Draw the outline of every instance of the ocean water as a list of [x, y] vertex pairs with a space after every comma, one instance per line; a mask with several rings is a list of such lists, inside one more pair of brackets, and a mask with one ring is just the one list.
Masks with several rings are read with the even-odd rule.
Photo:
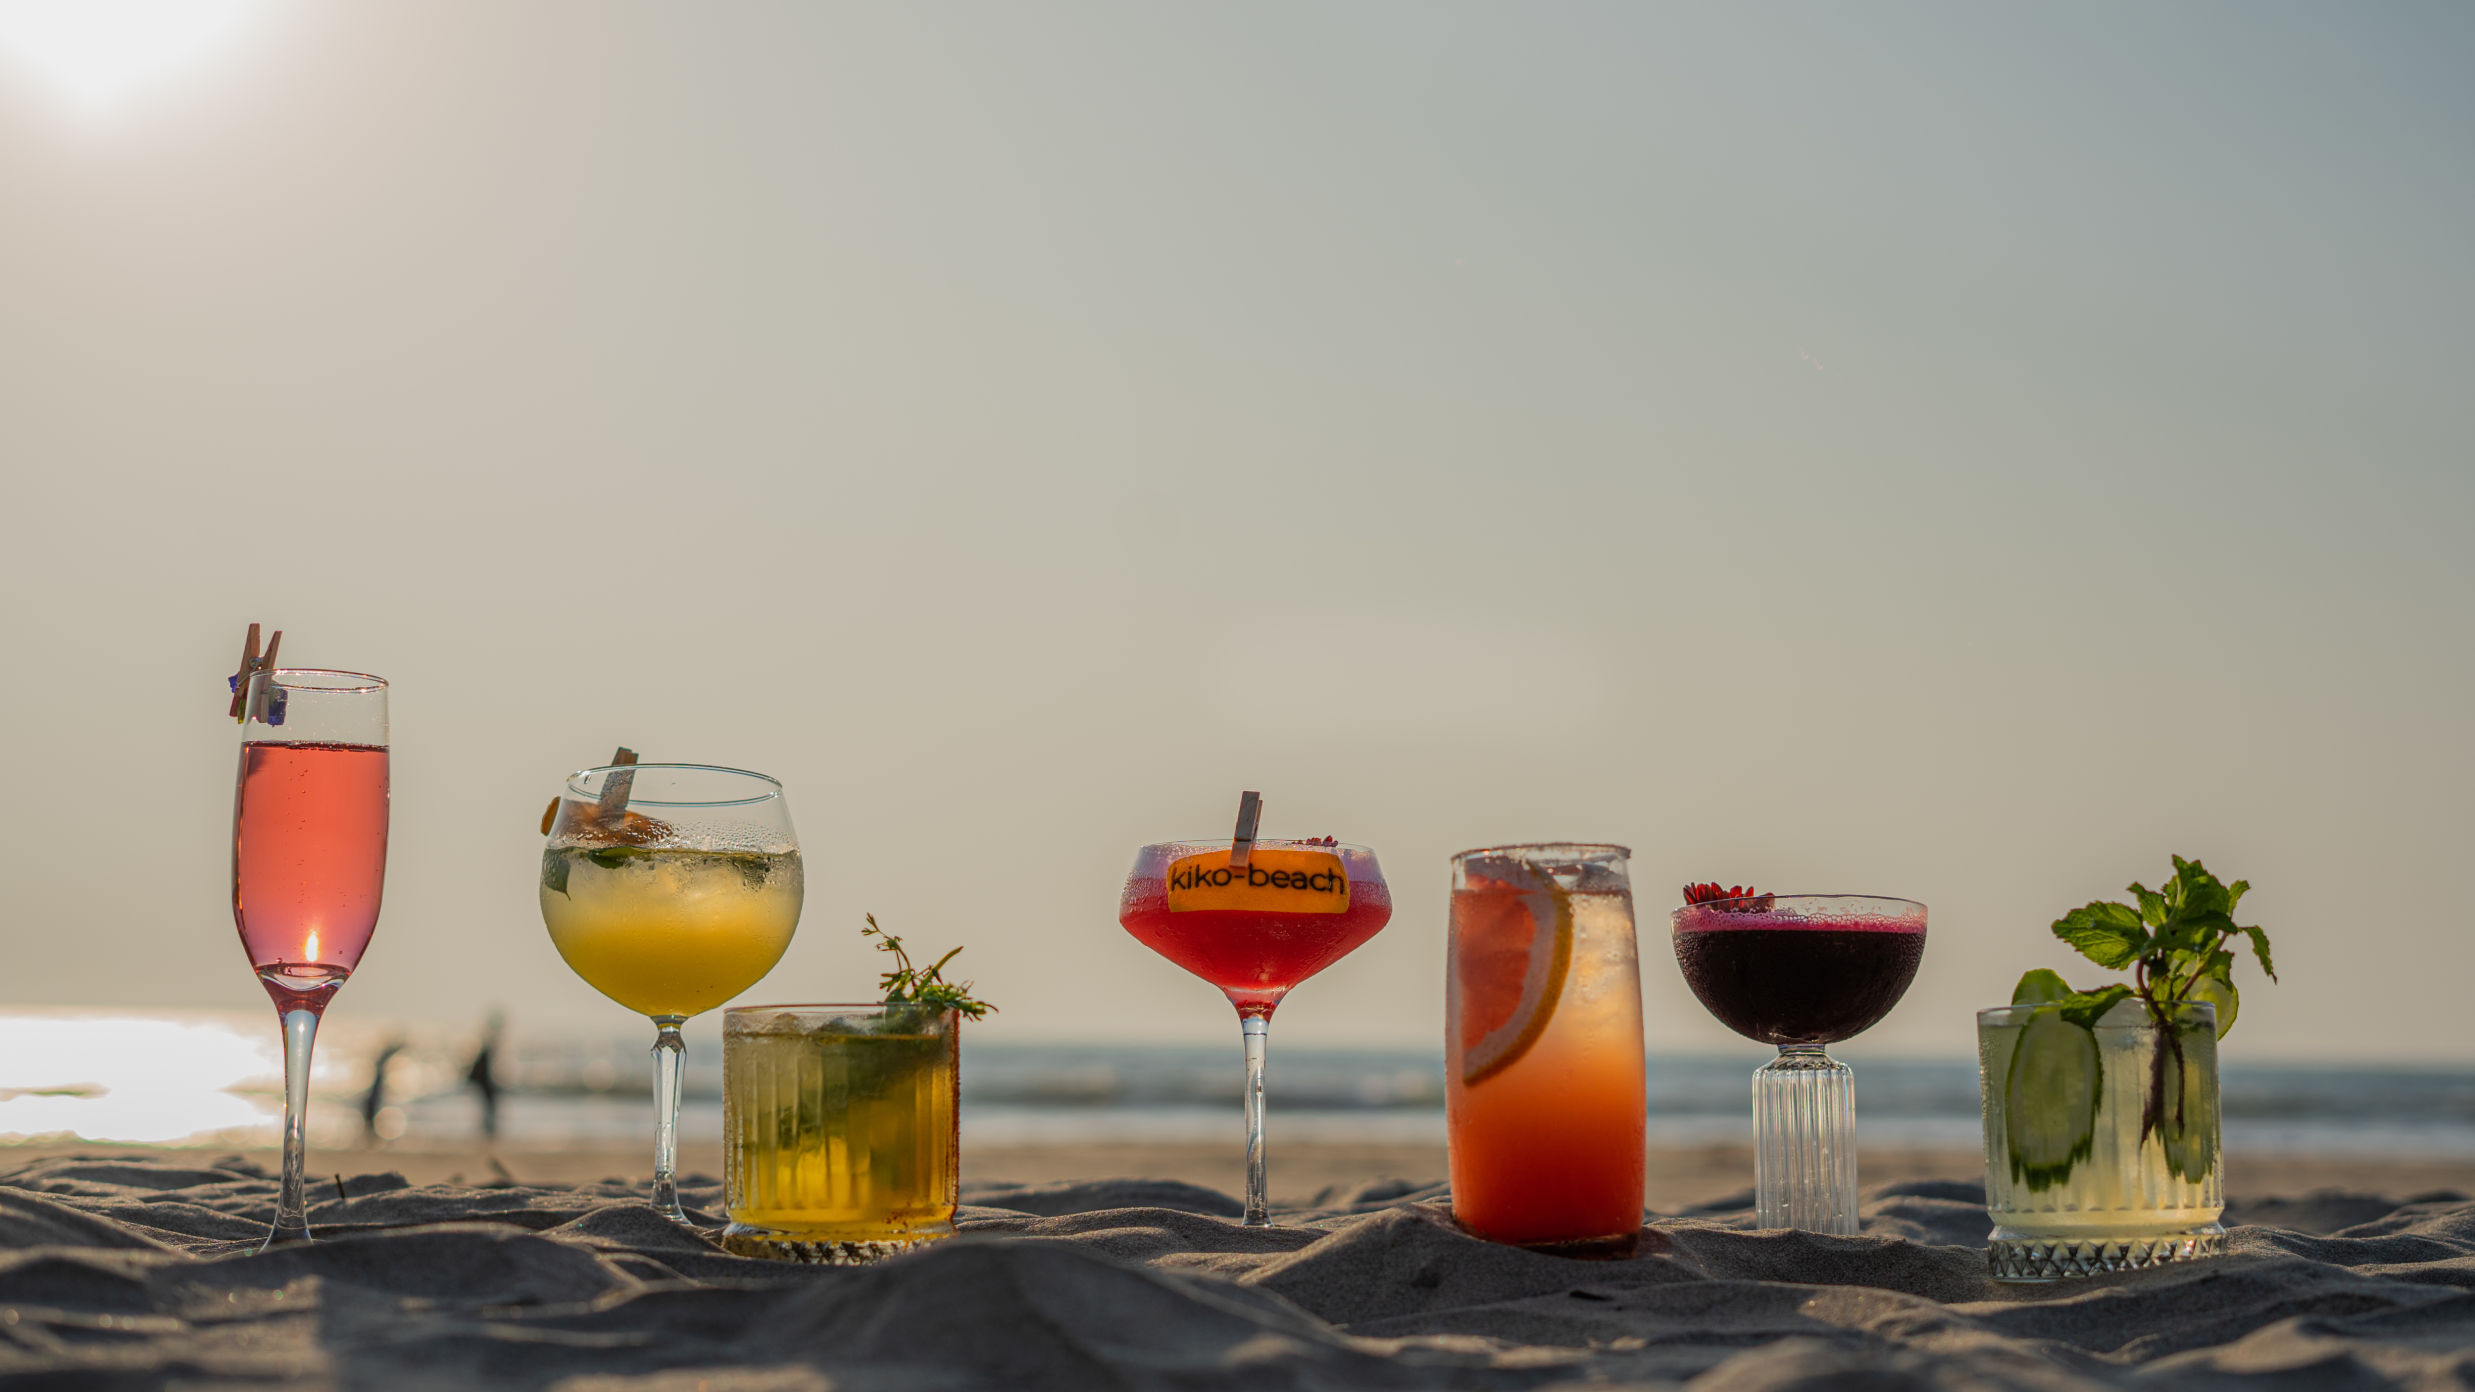
[[[0, 1009], [0, 1144], [77, 1139], [205, 1146], [271, 1146], [280, 1114], [280, 1055], [272, 1013]], [[1242, 1066], [1234, 1033], [1226, 1048], [965, 1043], [963, 1074], [965, 1144], [1002, 1145], [1144, 1141], [1239, 1142]], [[2256, 1153], [2475, 1159], [2475, 1069], [2251, 1065], [2231, 1059], [2222, 1077], [2227, 1145]], [[338, 1147], [376, 1136], [406, 1146], [466, 1144], [478, 1132], [479, 1104], [465, 1080], [477, 1032], [338, 1019], [322, 1031], [313, 1086], [312, 1145]], [[509, 1035], [494, 1060], [502, 1092], [501, 1143], [515, 1150], [649, 1143], [650, 1030]], [[1289, 1048], [1274, 1039], [1267, 1084], [1274, 1141], [1443, 1143], [1441, 1051]], [[1982, 1142], [1974, 1060], [1871, 1059], [1854, 1050], [1860, 1133], [1869, 1146], [1974, 1149]], [[1760, 1056], [1652, 1056], [1649, 1072], [1650, 1141], [1661, 1146], [1750, 1143], [1749, 1077]], [[719, 1133], [720, 1065], [718, 1025], [691, 1024], [683, 1124], [691, 1136]], [[376, 1109], [364, 1109], [376, 1059], [394, 1045]]]

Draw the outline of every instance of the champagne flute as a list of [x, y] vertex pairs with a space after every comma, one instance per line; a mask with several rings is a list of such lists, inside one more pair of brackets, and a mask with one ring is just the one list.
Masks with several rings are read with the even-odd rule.
[[242, 732], [233, 825], [232, 895], [236, 927], [253, 967], [280, 1015], [285, 1044], [285, 1117], [281, 1184], [274, 1224], [263, 1247], [309, 1240], [304, 1187], [308, 1088], [316, 1030], [328, 1002], [359, 964], [380, 912], [389, 818], [388, 684], [378, 677], [350, 672], [273, 667], [256, 661], [254, 625], [250, 653], [235, 687]]
[[684, 1061], [680, 1024], [746, 990], [770, 971], [791, 942], [804, 897], [804, 872], [782, 785], [765, 774], [703, 765], [626, 763], [585, 770], [571, 777], [549, 823], [539, 888], [541, 910], [554, 945], [572, 970], [603, 994], [652, 1021], [656, 1122], [652, 1208], [676, 1222], [688, 1224], [676, 1190], [677, 1119]]

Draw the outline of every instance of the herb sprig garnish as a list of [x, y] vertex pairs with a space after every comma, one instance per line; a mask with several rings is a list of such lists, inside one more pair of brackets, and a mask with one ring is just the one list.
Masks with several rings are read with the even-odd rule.
[[[2250, 884], [2242, 879], [2226, 885], [2200, 863], [2174, 855], [2175, 876], [2154, 891], [2137, 882], [2126, 887], [2134, 902], [2095, 901], [2053, 922], [2052, 933], [2102, 968], [2133, 971], [2132, 984], [2113, 983], [2092, 991], [2075, 991], [2055, 972], [2038, 968], [2023, 975], [2014, 993], [2013, 1005], [2055, 1005], [2069, 1022], [2089, 1029], [2124, 999], [2137, 999], [2161, 1033], [2166, 1045], [2152, 1056], [2150, 1093], [2143, 1117], [2142, 1138], [2167, 1125], [2165, 1068], [2170, 1053], [2180, 1075], [2185, 1062], [2181, 1034], [2169, 1024], [2174, 1009], [2189, 1001], [2207, 1001], [2215, 1006], [2219, 1037], [2232, 1028], [2241, 997], [2232, 980], [2235, 939], [2246, 939], [2263, 973], [2276, 981], [2268, 937], [2260, 927], [2238, 924], [2233, 915]], [[2171, 1125], [2179, 1130], [2184, 1120], [2177, 1114]], [[2178, 1111], [2183, 1089], [2175, 1088]]]
[[2172, 1007], [2188, 1000], [2208, 1000], [2218, 1006], [2222, 1035], [2239, 1007], [2239, 995], [2232, 981], [2235, 938], [2246, 939], [2264, 974], [2276, 981], [2268, 938], [2262, 928], [2235, 923], [2234, 912], [2250, 886], [2245, 880], [2226, 885], [2197, 861], [2174, 856], [2175, 877], [2154, 891], [2136, 882], [2127, 887], [2134, 903], [2096, 901], [2066, 914], [2051, 925], [2054, 934], [2102, 968], [2134, 971], [2132, 985], [2112, 984], [2091, 992], [2072, 991], [2055, 972], [2039, 970], [2022, 977], [2014, 1004], [2060, 1003], [2076, 1023], [2090, 1024], [2119, 1001], [2136, 997], [2161, 1025]]
[[963, 948], [954, 948], [925, 969], [914, 967], [899, 937], [883, 930], [869, 913], [862, 935], [878, 937], [877, 950], [893, 953], [898, 966], [881, 977], [885, 1005], [911, 1004], [939, 1011], [951, 1009], [970, 1019], [979, 1020], [997, 1009], [991, 1004], [975, 999], [971, 994], [975, 982], [952, 983], [942, 978], [943, 969]]

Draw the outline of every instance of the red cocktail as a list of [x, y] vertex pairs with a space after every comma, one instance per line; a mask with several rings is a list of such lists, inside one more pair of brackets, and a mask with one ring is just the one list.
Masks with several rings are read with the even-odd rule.
[[[1387, 923], [1392, 909], [1387, 887], [1375, 869], [1372, 854], [1353, 847], [1307, 847], [1319, 853], [1349, 852], [1365, 858], [1362, 873], [1349, 879], [1347, 904], [1337, 912], [1288, 913], [1245, 909], [1195, 909], [1172, 913], [1165, 874], [1145, 874], [1140, 864], [1121, 897], [1120, 923], [1143, 944], [1222, 990], [1243, 1015], [1270, 1015], [1287, 992], [1365, 943]], [[1257, 842], [1259, 853], [1292, 844], [1280, 842]], [[1267, 884], [1274, 874], [1286, 879], [1290, 870], [1263, 871]], [[1348, 858], [1337, 856], [1345, 873]]]
[[1263, 1165], [1262, 1102], [1264, 1048], [1270, 1017], [1288, 991], [1370, 939], [1391, 917], [1390, 895], [1372, 851], [1334, 841], [1218, 840], [1157, 843], [1140, 849], [1121, 896], [1120, 923], [1141, 942], [1220, 989], [1239, 1011], [1247, 1061], [1248, 1196], [1245, 1222], [1253, 1227], [1268, 1224]]

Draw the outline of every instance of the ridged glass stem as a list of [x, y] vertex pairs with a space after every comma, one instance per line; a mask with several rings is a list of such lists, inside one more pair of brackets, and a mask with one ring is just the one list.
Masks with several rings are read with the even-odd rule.
[[679, 1029], [685, 1017], [656, 1017], [657, 1038], [652, 1049], [656, 1119], [655, 1169], [650, 1206], [675, 1222], [685, 1224], [689, 1222], [679, 1203], [676, 1186], [678, 1117], [683, 1080], [684, 1042]]
[[1817, 1048], [1787, 1049], [1753, 1074], [1757, 1182], [1756, 1195], [1757, 1223], [1761, 1228], [1792, 1228], [1837, 1235], [1854, 1235], [1858, 1230], [1853, 1071]]
[[283, 1136], [282, 1170], [277, 1212], [272, 1230], [261, 1249], [312, 1240], [306, 1217], [305, 1186], [305, 1129], [314, 1041], [320, 1018], [318, 1011], [296, 1008], [281, 1015], [285, 1039], [286, 1114]]
[[1265, 1152], [1265, 1098], [1264, 1089], [1268, 1019], [1255, 1014], [1241, 1017], [1246, 1069], [1245, 1104], [1247, 1191], [1244, 1226], [1269, 1226]]

